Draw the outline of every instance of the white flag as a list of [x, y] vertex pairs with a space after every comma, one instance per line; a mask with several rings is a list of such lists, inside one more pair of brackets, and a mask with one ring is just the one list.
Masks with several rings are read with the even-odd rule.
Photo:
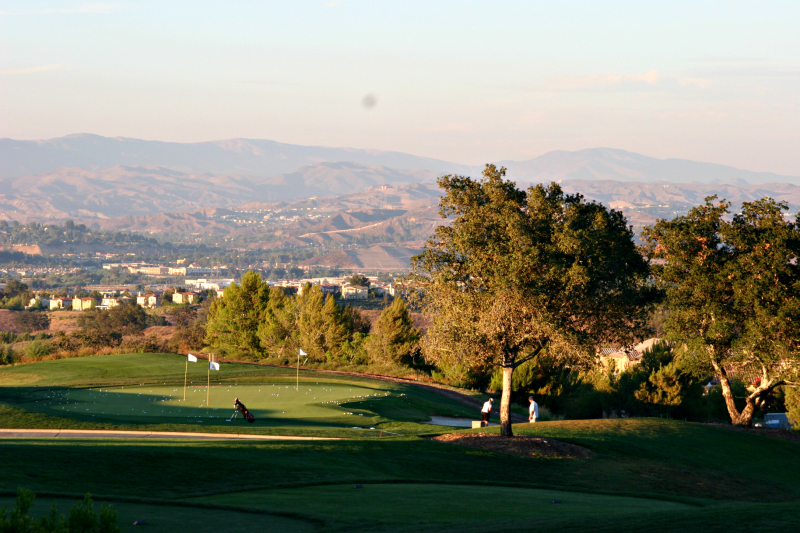
[[189, 362], [196, 362], [198, 361], [197, 357], [191, 354], [187, 354], [188, 363]]
[[299, 355], [304, 356], [309, 355], [301, 349], [299, 349]]
[[215, 370], [219, 371], [220, 370], [220, 366], [219, 363], [215, 362], [209, 362], [209, 369], [211, 370]]

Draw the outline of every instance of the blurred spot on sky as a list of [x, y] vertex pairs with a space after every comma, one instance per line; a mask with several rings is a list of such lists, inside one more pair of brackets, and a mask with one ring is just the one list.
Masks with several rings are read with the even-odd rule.
[[377, 97], [373, 94], [368, 94], [363, 97], [362, 102], [363, 107], [368, 110], [374, 108], [377, 103]]

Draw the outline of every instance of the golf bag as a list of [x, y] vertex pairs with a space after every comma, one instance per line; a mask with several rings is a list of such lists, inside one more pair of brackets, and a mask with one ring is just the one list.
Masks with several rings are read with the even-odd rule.
[[235, 407], [243, 416], [249, 423], [255, 422], [255, 418], [249, 411], [244, 404], [240, 402], [237, 397], [235, 401]]

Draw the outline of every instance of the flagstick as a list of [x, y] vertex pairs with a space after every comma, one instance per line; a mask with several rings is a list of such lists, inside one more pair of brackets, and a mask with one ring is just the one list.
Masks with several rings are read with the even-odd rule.
[[188, 369], [188, 356], [187, 354], [186, 363], [185, 375], [184, 394], [184, 402], [186, 399], [186, 389], [187, 385]]
[[[207, 371], [208, 376], [207, 391], [207, 413], [209, 408], [210, 388], [210, 363], [209, 363]], [[210, 362], [210, 358], [209, 356], [209, 360]]]
[[299, 391], [299, 368], [300, 364], [299, 359], [300, 355], [300, 351], [298, 351], [297, 368], [297, 381], [296, 390]]

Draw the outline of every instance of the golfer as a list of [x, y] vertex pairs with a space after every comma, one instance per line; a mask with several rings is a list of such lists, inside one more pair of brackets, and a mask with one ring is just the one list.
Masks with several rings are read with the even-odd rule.
[[491, 398], [486, 402], [484, 403], [481, 412], [482, 427], [487, 426], [485, 427], [489, 427], [490, 415], [493, 405], [493, 399]]
[[538, 404], [531, 395], [528, 399], [530, 404], [529, 409], [529, 422], [534, 423], [537, 421], [539, 415], [538, 408]]

